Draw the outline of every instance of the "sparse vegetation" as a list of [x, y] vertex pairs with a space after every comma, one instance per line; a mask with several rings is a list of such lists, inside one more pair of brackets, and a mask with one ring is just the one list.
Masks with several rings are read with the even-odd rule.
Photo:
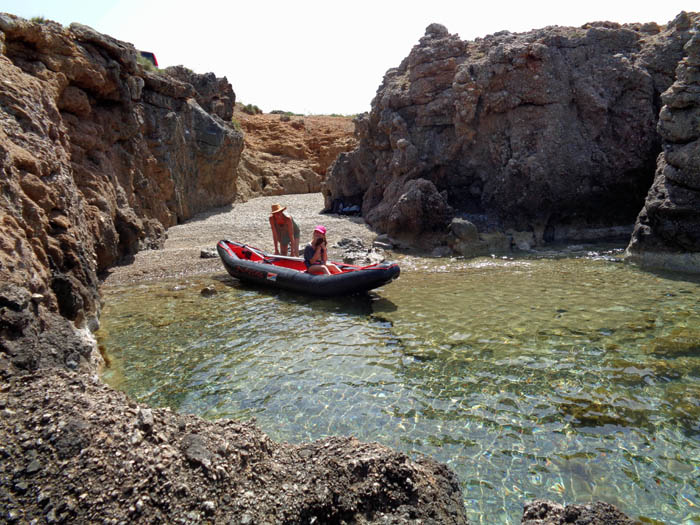
[[31, 22], [41, 24], [46, 24], [50, 21], [49, 20], [42, 16], [35, 16], [30, 19]]
[[137, 63], [141, 65], [145, 70], [155, 72], [161, 71], [155, 66], [154, 66], [152, 62], [143, 56], [137, 55]]
[[261, 114], [264, 112], [256, 105], [251, 104], [247, 104], [245, 105], [241, 105], [241, 111], [242, 111], [250, 115], [254, 115]]
[[296, 116], [304, 116], [303, 114], [295, 113], [287, 111], [279, 110], [274, 110], [269, 113], [273, 114], [277, 114], [282, 115], [289, 117]]
[[239, 121], [234, 117], [232, 117], [231, 122], [234, 128], [235, 129], [240, 132], [242, 131], [242, 127]]
[[183, 71], [189, 75], [195, 75], [196, 73], [191, 69], [183, 65], [180, 65], [176, 67], [178, 67], [182, 69]]
[[329, 114], [308, 114], [296, 113], [288, 111], [278, 110], [274, 110], [269, 113], [273, 114], [277, 114], [288, 117], [305, 117], [303, 116], [312, 117], [329, 117], [346, 118], [351, 119], [355, 118], [360, 114], [352, 114], [348, 115], [335, 113]]

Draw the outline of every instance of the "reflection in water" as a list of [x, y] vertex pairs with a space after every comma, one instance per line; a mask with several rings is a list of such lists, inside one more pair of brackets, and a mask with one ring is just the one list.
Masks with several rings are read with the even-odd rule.
[[[593, 254], [584, 257], [459, 260], [403, 259], [401, 279], [368, 296], [339, 299], [317, 299], [246, 287], [223, 277], [105, 291], [106, 302], [100, 339], [113, 364], [103, 375], [106, 381], [144, 402], [214, 418], [256, 418], [259, 425], [275, 439], [297, 442], [345, 433], [410, 452], [426, 453], [448, 464], [461, 478], [468, 513], [473, 523], [519, 522], [524, 500], [543, 496], [560, 502], [610, 501], [631, 515], [675, 523], [700, 521], [700, 283], [688, 277], [649, 274]], [[199, 296], [199, 290], [213, 281], [219, 295], [209, 298]]]

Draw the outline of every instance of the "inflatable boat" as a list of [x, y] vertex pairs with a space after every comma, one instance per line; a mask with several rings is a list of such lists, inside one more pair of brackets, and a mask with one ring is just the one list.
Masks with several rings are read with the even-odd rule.
[[301, 293], [327, 297], [364, 292], [381, 286], [390, 282], [399, 276], [400, 270], [397, 263], [380, 263], [367, 266], [356, 266], [334, 262], [342, 272], [334, 275], [318, 275], [307, 273], [303, 258], [281, 256], [268, 254], [248, 245], [222, 239], [217, 245], [217, 250], [228, 273], [241, 281], [269, 286]]

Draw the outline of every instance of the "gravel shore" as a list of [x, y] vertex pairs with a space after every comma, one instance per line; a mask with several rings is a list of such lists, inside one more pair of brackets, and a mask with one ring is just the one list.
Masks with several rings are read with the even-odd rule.
[[268, 220], [272, 204], [279, 203], [285, 206], [300, 226], [301, 232], [300, 251], [310, 238], [315, 225], [322, 224], [328, 228], [330, 259], [334, 258], [333, 245], [344, 237], [359, 237], [368, 248], [377, 234], [371, 230], [361, 217], [352, 217], [321, 213], [324, 206], [322, 193], [259, 197], [243, 203], [238, 203], [201, 214], [183, 224], [168, 229], [168, 237], [163, 250], [148, 250], [139, 252], [130, 263], [110, 269], [103, 281], [103, 285], [120, 285], [152, 280], [172, 279], [225, 271], [219, 258], [207, 259], [200, 258], [201, 250], [214, 248], [219, 240], [227, 239], [248, 243], [265, 251], [275, 251]]

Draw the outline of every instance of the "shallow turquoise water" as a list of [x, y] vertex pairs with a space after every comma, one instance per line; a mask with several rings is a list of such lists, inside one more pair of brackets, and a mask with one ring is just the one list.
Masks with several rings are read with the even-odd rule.
[[[578, 252], [567, 255], [478, 261], [402, 258], [402, 278], [368, 296], [332, 300], [307, 298], [246, 287], [221, 274], [200, 279], [104, 290], [106, 302], [99, 339], [111, 361], [103, 379], [141, 401], [214, 418], [252, 418], [274, 439], [295, 442], [342, 434], [379, 442], [407, 452], [427, 454], [448, 464], [460, 477], [469, 519], [474, 523], [519, 523], [524, 501], [540, 496], [564, 503], [605, 500], [647, 523], [700, 523], [700, 281], [689, 276], [650, 274], [593, 253]], [[213, 283], [219, 294], [204, 298], [198, 291]]]

